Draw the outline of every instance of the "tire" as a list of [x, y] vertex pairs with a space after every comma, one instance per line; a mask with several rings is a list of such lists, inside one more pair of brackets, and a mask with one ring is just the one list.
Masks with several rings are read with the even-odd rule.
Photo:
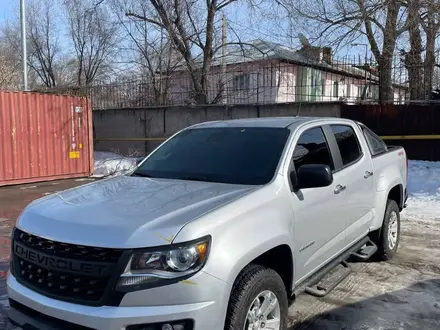
[[250, 310], [253, 306], [254, 311], [257, 310], [255, 302], [257, 297], [261, 296], [268, 297], [260, 301], [262, 309], [265, 305], [264, 302], [274, 301], [272, 299], [276, 297], [279, 304], [275, 306], [272, 312], [268, 315], [267, 319], [258, 317], [258, 322], [274, 322], [273, 317], [279, 310], [279, 317], [280, 323], [279, 330], [287, 330], [288, 308], [288, 301], [286, 289], [283, 281], [279, 275], [273, 270], [259, 265], [251, 264], [241, 271], [234, 284], [229, 301], [225, 326], [224, 330], [248, 330], [249, 326], [249, 322], [247, 317]]
[[[395, 200], [388, 200], [384, 216], [383, 223], [378, 241], [376, 243], [378, 247], [377, 258], [382, 261], [386, 261], [392, 259], [396, 253], [399, 245], [400, 237], [400, 210]], [[393, 232], [393, 231], [397, 230], [395, 234], [391, 235], [396, 237], [394, 244], [389, 231]], [[396, 225], [392, 226], [394, 222]]]

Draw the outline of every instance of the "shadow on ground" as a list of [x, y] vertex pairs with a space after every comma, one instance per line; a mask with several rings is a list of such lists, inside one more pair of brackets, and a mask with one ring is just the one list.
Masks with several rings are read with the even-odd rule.
[[380, 329], [386, 330], [397, 329], [401, 330], [412, 329], [421, 329], [425, 330], [434, 329], [440, 329], [440, 275], [439, 279], [429, 280], [418, 282], [404, 289], [388, 293], [354, 303], [350, 303], [345, 305], [343, 301], [333, 301], [329, 298], [322, 298], [326, 303], [339, 306], [331, 311], [316, 315], [313, 319], [295, 323], [294, 316], [291, 320], [291, 324], [295, 324], [288, 330], [298, 330], [302, 329], [313, 330], [323, 329], [330, 330], [367, 330]]

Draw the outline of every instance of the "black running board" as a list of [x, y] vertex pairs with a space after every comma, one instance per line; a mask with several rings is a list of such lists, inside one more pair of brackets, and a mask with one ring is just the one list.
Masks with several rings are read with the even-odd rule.
[[376, 244], [369, 239], [368, 240], [363, 247], [362, 247], [358, 250], [352, 253], [351, 255], [360, 261], [366, 261], [368, 260], [377, 252], [378, 248]]
[[314, 283], [313, 286], [309, 286], [305, 288], [305, 292], [311, 295], [318, 297], [324, 297], [329, 293], [343, 281], [351, 272], [352, 271], [350, 266], [346, 261], [342, 261], [341, 264], [344, 268], [344, 270], [341, 275], [340, 275], [327, 287], [322, 286], [318, 284], [320, 281], [318, 283]]
[[[347, 259], [351, 257], [353, 253], [355, 253], [365, 246], [370, 241], [369, 237], [365, 237], [356, 243], [336, 258], [316, 272], [315, 274], [298, 284], [294, 292], [295, 295], [304, 290], [307, 293], [317, 297], [323, 297], [327, 295], [345, 279], [351, 272], [351, 266], [347, 263]], [[341, 275], [336, 278], [331, 284], [326, 287], [318, 285], [324, 279], [326, 275], [339, 265], [342, 265], [344, 270]]]

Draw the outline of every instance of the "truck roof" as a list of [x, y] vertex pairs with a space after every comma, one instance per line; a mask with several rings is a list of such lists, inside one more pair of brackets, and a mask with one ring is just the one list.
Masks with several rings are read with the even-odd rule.
[[[191, 128], [197, 128], [220, 127], [264, 127], [285, 128], [289, 127], [293, 125], [295, 126], [309, 122], [326, 119], [328, 118], [323, 117], [305, 117], [298, 116], [294, 117], [274, 117], [252, 118], [238, 119], [218, 121], [214, 121], [197, 124], [192, 126]], [[341, 119], [339, 118], [329, 118], [327, 119]]]

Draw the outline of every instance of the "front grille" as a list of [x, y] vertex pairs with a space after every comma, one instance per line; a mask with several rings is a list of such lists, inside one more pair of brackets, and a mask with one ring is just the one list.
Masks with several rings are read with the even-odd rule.
[[69, 244], [56, 242], [32, 235], [16, 229], [19, 242], [23, 242], [29, 247], [42, 252], [55, 255], [61, 257], [80, 260], [82, 261], [113, 262], [118, 262], [123, 250], [92, 247]]
[[[23, 284], [43, 294], [57, 299], [86, 304], [99, 302], [103, 297], [112, 276], [112, 272], [116, 266], [124, 250], [89, 247], [52, 241], [26, 233], [15, 228], [13, 244], [13, 272], [17, 279]], [[106, 270], [99, 273], [93, 269]]]

